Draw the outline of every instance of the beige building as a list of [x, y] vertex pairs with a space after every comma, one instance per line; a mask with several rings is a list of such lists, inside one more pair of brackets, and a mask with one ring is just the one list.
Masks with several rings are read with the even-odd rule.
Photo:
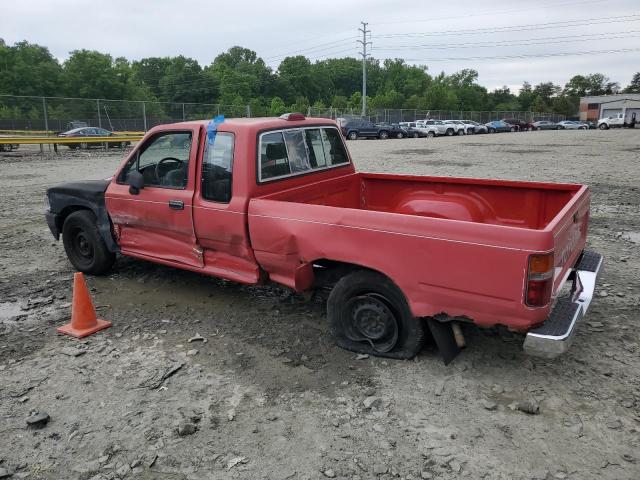
[[614, 94], [608, 95], [582, 97], [580, 101], [580, 121], [591, 121], [596, 122], [602, 118], [622, 113], [625, 115], [625, 118], [631, 118], [632, 114], [636, 112], [636, 116], [640, 122], [640, 94]]

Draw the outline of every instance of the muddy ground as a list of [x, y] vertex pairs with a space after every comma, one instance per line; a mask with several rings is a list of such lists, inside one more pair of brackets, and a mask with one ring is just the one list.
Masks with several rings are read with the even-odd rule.
[[[640, 131], [555, 131], [446, 138], [348, 142], [359, 170], [590, 183], [593, 193], [589, 246], [607, 256], [599, 293], [568, 354], [552, 362], [524, 356], [521, 335], [465, 328], [468, 348], [447, 368], [430, 345], [413, 362], [363, 358], [335, 347], [328, 333], [323, 294], [308, 300], [274, 286], [252, 288], [121, 257], [111, 275], [87, 279], [100, 314], [115, 326], [81, 341], [57, 335], [54, 327], [69, 321], [72, 271], [60, 243], [55, 242], [45, 226], [43, 197], [46, 187], [65, 180], [107, 178], [121, 160], [122, 152], [68, 152], [52, 157], [24, 148], [0, 158], [0, 478], [92, 479], [310, 479], [321, 478], [380, 479], [461, 478], [480, 479], [640, 479], [640, 348], [638, 326], [640, 247]], [[25, 419], [35, 411], [48, 413], [50, 421], [42, 430], [27, 429]], [[538, 415], [524, 413], [516, 407], [521, 400], [540, 403]]]

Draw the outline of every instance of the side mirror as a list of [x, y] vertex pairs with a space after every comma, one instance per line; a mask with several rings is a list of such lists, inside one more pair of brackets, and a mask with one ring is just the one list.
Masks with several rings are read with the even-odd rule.
[[142, 174], [138, 171], [133, 171], [128, 174], [127, 182], [129, 185], [129, 193], [133, 195], [139, 194], [139, 191], [144, 188], [144, 178]]

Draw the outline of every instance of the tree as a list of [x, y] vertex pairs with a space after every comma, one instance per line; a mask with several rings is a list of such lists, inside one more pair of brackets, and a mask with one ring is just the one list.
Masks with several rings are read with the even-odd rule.
[[582, 75], [577, 75], [571, 78], [564, 88], [564, 94], [569, 96], [578, 97], [603, 95], [607, 94], [618, 93], [620, 89], [619, 83], [610, 81], [610, 79], [601, 73], [594, 73], [596, 74]]
[[0, 63], [2, 70], [0, 77], [0, 93], [10, 94], [54, 96], [62, 93], [62, 68], [47, 48], [24, 41], [15, 44], [11, 47], [6, 46], [3, 41], [0, 45]]
[[640, 93], [640, 72], [636, 72], [638, 73], [635, 73], [629, 85], [625, 88], [624, 93]]

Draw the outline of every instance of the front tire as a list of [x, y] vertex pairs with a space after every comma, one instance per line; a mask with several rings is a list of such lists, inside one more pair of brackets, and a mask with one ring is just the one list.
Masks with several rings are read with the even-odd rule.
[[404, 134], [402, 133], [397, 133], [396, 136], [397, 139], [401, 139], [404, 138]]
[[81, 210], [72, 213], [65, 219], [62, 230], [63, 242], [68, 259], [77, 270], [84, 273], [95, 275], [106, 273], [112, 266], [115, 261], [115, 254], [109, 251], [98, 231], [95, 216], [91, 211]]
[[384, 140], [389, 138], [389, 135], [387, 131], [380, 131], [378, 135], [379, 139], [383, 139]]
[[435, 133], [431, 131], [429, 131], [426, 136], [428, 138], [433, 138], [435, 137]]
[[603, 130], [607, 130], [609, 128], [607, 124], [605, 123], [604, 123], [599, 126], [599, 129]]
[[357, 140], [358, 136], [357, 132], [353, 132], [353, 131], [348, 133], [348, 139], [351, 140]]
[[446, 130], [446, 135], [449, 136], [453, 136], [455, 132], [454, 131], [453, 129], [450, 129]]
[[488, 130], [489, 131], [487, 132], [492, 134], [496, 132], [497, 131], [493, 128], [489, 128]]
[[414, 317], [402, 292], [390, 279], [379, 273], [367, 270], [359, 270], [346, 275], [337, 282], [330, 294], [327, 305], [327, 311], [331, 332], [338, 346], [351, 351], [398, 359], [409, 359], [418, 354], [425, 342], [426, 332], [424, 322], [420, 319]]

